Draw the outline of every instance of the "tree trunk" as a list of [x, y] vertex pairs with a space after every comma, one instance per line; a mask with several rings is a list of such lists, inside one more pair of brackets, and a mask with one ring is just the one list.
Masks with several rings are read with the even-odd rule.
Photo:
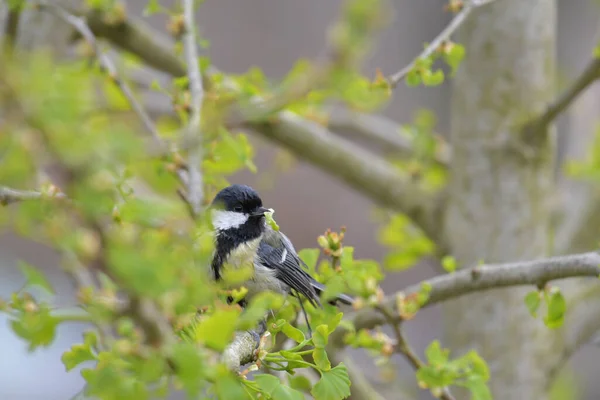
[[[504, 262], [536, 258], [546, 255], [549, 249], [550, 200], [553, 188], [553, 170], [554, 144], [550, 132], [536, 132], [534, 138], [523, 133], [522, 126], [528, 120], [544, 110], [554, 91], [556, 9], [554, 0], [527, 1], [503, 0], [477, 9], [463, 27], [458, 41], [466, 46], [466, 57], [453, 82], [451, 126], [451, 143], [453, 147], [449, 201], [444, 228], [452, 253], [463, 266], [471, 266], [482, 260], [486, 262]], [[447, 345], [457, 355], [474, 348], [489, 362], [491, 377], [490, 386], [495, 399], [545, 399], [547, 390], [546, 365], [556, 363], [556, 335], [528, 314], [523, 299], [529, 289], [502, 289], [463, 297], [444, 306]]]

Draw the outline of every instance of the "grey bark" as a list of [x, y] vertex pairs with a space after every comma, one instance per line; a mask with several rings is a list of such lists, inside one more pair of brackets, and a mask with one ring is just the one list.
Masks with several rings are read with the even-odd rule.
[[[549, 252], [550, 199], [553, 188], [552, 180], [554, 147], [551, 132], [536, 132], [526, 136], [522, 130], [523, 123], [542, 111], [553, 95], [555, 60], [555, 32], [556, 6], [553, 0], [524, 1], [504, 0], [476, 10], [463, 27], [458, 41], [466, 46], [466, 57], [453, 82], [451, 121], [451, 144], [453, 148], [449, 200], [444, 229], [453, 255], [464, 265], [471, 265], [481, 260], [495, 263], [542, 257]], [[547, 367], [557, 362], [558, 337], [538, 320], [530, 316], [523, 302], [524, 295], [529, 289], [499, 289], [482, 294], [470, 295], [447, 303], [444, 307], [446, 345], [458, 354], [474, 348], [489, 362], [492, 377], [490, 386], [495, 399], [545, 399], [547, 390]]]

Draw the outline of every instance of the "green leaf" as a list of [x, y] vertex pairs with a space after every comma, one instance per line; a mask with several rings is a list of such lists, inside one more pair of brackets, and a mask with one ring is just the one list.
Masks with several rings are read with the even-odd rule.
[[307, 266], [310, 272], [314, 271], [319, 257], [320, 252], [319, 249], [310, 249], [306, 248], [308, 249], [303, 249], [298, 252], [298, 254], [302, 260]]
[[324, 348], [316, 348], [313, 352], [313, 358], [318, 368], [322, 371], [329, 371], [331, 368], [331, 364], [329, 360], [326, 352]]
[[177, 378], [191, 397], [197, 394], [201, 387], [203, 374], [204, 363], [195, 345], [191, 343], [181, 342], [175, 345], [171, 354], [174, 365], [176, 365], [175, 371]]
[[329, 333], [328, 326], [324, 324], [323, 325], [319, 325], [314, 331], [312, 339], [315, 347], [318, 348], [325, 348], [328, 342], [328, 337]]
[[[244, 388], [240, 380], [229, 374], [225, 374], [225, 375], [218, 377], [215, 383], [214, 388], [218, 399], [247, 399], [251, 398], [247, 392]], [[201, 398], [205, 398], [203, 395]]]
[[19, 319], [15, 319], [10, 322], [12, 330], [20, 337], [28, 341], [29, 345], [28, 350], [32, 351], [41, 346], [49, 346], [55, 338], [56, 330], [59, 320], [51, 316], [48, 309], [43, 309], [38, 312], [32, 313], [24, 313]]
[[298, 343], [302, 343], [305, 339], [305, 337], [302, 331], [294, 327], [291, 324], [287, 323], [282, 327], [281, 332], [283, 333], [288, 337]]
[[218, 310], [212, 315], [203, 320], [194, 328], [195, 338], [207, 346], [220, 351], [224, 350], [229, 343], [233, 338], [239, 311], [235, 309], [225, 309], [223, 310]]
[[291, 370], [305, 367], [305, 362], [302, 356], [299, 354], [292, 352], [283, 350], [279, 352], [282, 357], [286, 360], [288, 370]]
[[449, 51], [444, 56], [446, 62], [451, 68], [451, 75], [454, 75], [458, 67], [463, 59], [465, 55], [465, 50], [464, 46], [456, 43], [453, 43]]
[[342, 312], [336, 314], [336, 316], [329, 320], [328, 325], [327, 323], [328, 330], [328, 334], [331, 334], [338, 326], [342, 320], [344, 313]]
[[457, 262], [455, 258], [451, 256], [444, 256], [441, 261], [443, 269], [446, 271], [450, 273], [456, 271], [457, 266]]
[[26, 285], [31, 286], [38, 286], [52, 294], [55, 293], [51, 285], [45, 277], [41, 271], [34, 267], [23, 261], [19, 261], [18, 265], [20, 269], [25, 277], [26, 281]]
[[552, 329], [562, 326], [564, 321], [564, 317], [566, 310], [566, 301], [564, 297], [558, 288], [552, 288], [549, 299], [547, 301], [547, 307], [548, 309], [546, 317], [544, 318], [544, 322], [546, 326]]
[[476, 351], [473, 350], [468, 353], [469, 360], [471, 364], [472, 374], [471, 376], [477, 376], [486, 381], [490, 378], [490, 373], [488, 365], [485, 361]]
[[159, 0], [148, 0], [148, 2], [145, 8], [144, 7], [143, 15], [145, 16], [149, 16], [160, 12], [162, 9], [161, 5], [159, 4]]
[[281, 383], [279, 379], [273, 375], [267, 374], [258, 374], [254, 376], [255, 383], [256, 382], [261, 390], [265, 393], [271, 396], [273, 392]]
[[312, 384], [308, 378], [304, 376], [300, 375], [295, 375], [297, 376], [291, 376], [288, 378], [290, 387], [292, 388], [300, 391], [309, 393], [312, 387]]
[[269, 224], [274, 231], [279, 231], [279, 227], [274, 218], [273, 217], [274, 210], [272, 209], [270, 209], [270, 211], [266, 213], [265, 214], [267, 224]]
[[[304, 395], [296, 390], [282, 384], [278, 377], [267, 374], [257, 374], [254, 378], [261, 390], [274, 400], [304, 400]], [[226, 397], [230, 399], [234, 397]]]
[[65, 366], [67, 372], [84, 362], [87, 361], [95, 360], [96, 358], [92, 351], [90, 347], [84, 344], [76, 344], [71, 347], [71, 349], [63, 353], [61, 360]]
[[530, 292], [525, 296], [525, 303], [531, 315], [535, 318], [537, 315], [537, 310], [538, 310], [541, 303], [541, 299], [542, 297], [539, 291], [538, 290], [534, 290]]
[[353, 259], [354, 251], [354, 247], [350, 246], [344, 246], [342, 252], [342, 254], [340, 258], [340, 265], [343, 270], [346, 270], [352, 267], [354, 263], [354, 257]]
[[314, 396], [315, 400], [341, 400], [351, 396], [350, 388], [351, 384], [346, 367], [342, 362], [338, 366], [328, 371], [322, 373], [321, 378], [315, 385], [310, 393]]
[[440, 342], [437, 339], [430, 343], [430, 344], [425, 351], [425, 354], [429, 364], [444, 364], [448, 362], [449, 350], [445, 349], [442, 349]]
[[281, 384], [272, 392], [272, 400], [305, 400], [305, 396], [300, 392], [287, 386]]
[[465, 385], [470, 391], [472, 396], [471, 399], [474, 400], [492, 400], [493, 398], [490, 390], [484, 380], [477, 378], [473, 378], [471, 379], [467, 379]]
[[444, 74], [443, 70], [439, 69], [434, 72], [428, 71], [424, 71], [422, 75], [422, 80], [424, 85], [427, 86], [436, 86], [441, 84], [444, 80]]
[[418, 86], [421, 82], [421, 75], [418, 70], [413, 69], [406, 75], [405, 80], [407, 86], [409, 87], [413, 87]]

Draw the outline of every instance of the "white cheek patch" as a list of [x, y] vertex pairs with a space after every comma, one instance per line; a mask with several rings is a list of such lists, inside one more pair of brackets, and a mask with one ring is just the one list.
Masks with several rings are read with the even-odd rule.
[[225, 230], [238, 227], [246, 223], [248, 219], [248, 215], [246, 214], [236, 212], [220, 210], [214, 210], [212, 214], [212, 218], [213, 226], [218, 230]]

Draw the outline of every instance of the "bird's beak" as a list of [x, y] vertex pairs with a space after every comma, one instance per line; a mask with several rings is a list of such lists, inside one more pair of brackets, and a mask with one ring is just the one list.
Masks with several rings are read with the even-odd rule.
[[270, 209], [262, 207], [259, 207], [256, 211], [251, 214], [251, 216], [257, 217], [262, 216], [266, 213], [270, 211]]

